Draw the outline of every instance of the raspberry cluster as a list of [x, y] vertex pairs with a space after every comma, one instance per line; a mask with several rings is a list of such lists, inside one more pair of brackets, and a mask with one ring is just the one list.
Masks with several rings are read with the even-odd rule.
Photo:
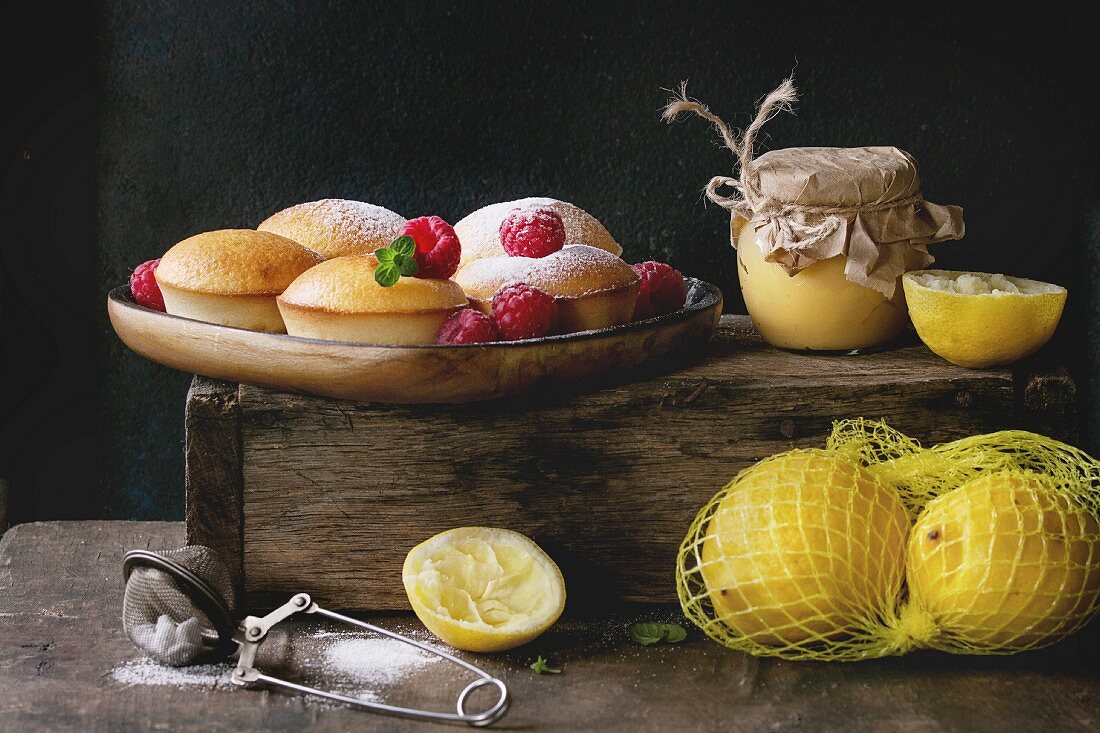
[[526, 284], [518, 283], [505, 286], [498, 291], [492, 300], [489, 317], [472, 308], [461, 309], [445, 321], [437, 338], [436, 344], [461, 344], [537, 338], [551, 333], [556, 325], [558, 310], [556, 300], [544, 291]]

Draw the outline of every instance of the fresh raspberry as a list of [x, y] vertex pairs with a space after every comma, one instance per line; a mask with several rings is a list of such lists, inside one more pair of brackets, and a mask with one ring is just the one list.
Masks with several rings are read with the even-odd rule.
[[153, 274], [160, 262], [159, 258], [140, 264], [133, 272], [130, 277], [130, 285], [132, 296], [137, 303], [145, 307], [162, 312], [166, 311], [162, 294]]
[[463, 344], [493, 342], [500, 340], [500, 333], [497, 327], [489, 317], [472, 308], [463, 308], [450, 316], [442, 325], [436, 340], [436, 344]]
[[505, 252], [510, 255], [538, 258], [546, 256], [562, 249], [565, 243], [566, 236], [563, 222], [559, 214], [552, 209], [545, 207], [514, 208], [504, 217], [499, 229], [499, 237]]
[[493, 298], [491, 309], [492, 317], [505, 340], [516, 340], [541, 337], [551, 332], [557, 319], [557, 304], [554, 298], [542, 290], [526, 284], [519, 283], [505, 286], [499, 290]]
[[448, 279], [456, 272], [461, 256], [461, 249], [459, 240], [452, 226], [438, 216], [426, 216], [409, 220], [401, 229], [398, 236], [407, 235], [413, 238], [416, 245], [415, 259], [418, 269], [416, 277], [423, 278]]
[[686, 288], [684, 279], [681, 273], [666, 264], [654, 261], [648, 261], [631, 266], [640, 278], [639, 290], [633, 316], [634, 320], [646, 319], [675, 311], [683, 307], [686, 299]]

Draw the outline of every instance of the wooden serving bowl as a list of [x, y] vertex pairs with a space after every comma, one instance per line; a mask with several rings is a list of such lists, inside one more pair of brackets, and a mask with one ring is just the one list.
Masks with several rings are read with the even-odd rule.
[[124, 344], [142, 356], [169, 367], [217, 379], [251, 384], [279, 390], [367, 402], [402, 403], [461, 403], [492, 399], [520, 392], [540, 382], [576, 380], [653, 361], [707, 341], [716, 327], [722, 310], [722, 294], [714, 285], [687, 277], [687, 302], [684, 308], [668, 315], [611, 328], [512, 342], [442, 346], [397, 346], [345, 343], [258, 332], [203, 322], [151, 310], [134, 302], [126, 285], [110, 291], [107, 304], [111, 324]]

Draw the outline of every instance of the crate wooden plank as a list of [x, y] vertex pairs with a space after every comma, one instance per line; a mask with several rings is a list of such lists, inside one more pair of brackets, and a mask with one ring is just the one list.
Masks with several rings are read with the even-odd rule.
[[240, 415], [237, 386], [197, 376], [188, 391], [185, 414], [185, 467], [187, 543], [206, 545], [218, 551], [230, 570], [238, 596], [242, 590], [242, 519]]
[[[684, 530], [700, 506], [738, 470], [764, 456], [794, 446], [820, 445], [837, 417], [881, 418], [926, 442], [937, 442], [988, 430], [1044, 424], [1047, 432], [1073, 440], [1072, 379], [1054, 373], [1041, 384], [1002, 370], [966, 370], [951, 366], [918, 345], [860, 356], [833, 356], [779, 351], [762, 344], [745, 317], [726, 317], [702, 358], [675, 371], [622, 374], [585, 389], [558, 388], [501, 401], [460, 406], [365, 405], [275, 392], [246, 386], [221, 388], [233, 417], [189, 424], [189, 429], [222, 431], [199, 442], [226, 447], [215, 479], [194, 480], [189, 462], [189, 502], [211, 491], [238, 492], [238, 498], [206, 499], [218, 528], [189, 530], [189, 536], [214, 536], [227, 547], [239, 547], [246, 599], [253, 604], [271, 604], [290, 588], [307, 588], [326, 603], [347, 608], [398, 609], [408, 607], [400, 580], [400, 564], [411, 545], [437, 532], [458, 525], [483, 524], [509, 527], [533, 536], [563, 567], [573, 602], [674, 602], [673, 559]], [[239, 537], [223, 538], [239, 521]], [[188, 512], [189, 520], [203, 521], [201, 512]]]

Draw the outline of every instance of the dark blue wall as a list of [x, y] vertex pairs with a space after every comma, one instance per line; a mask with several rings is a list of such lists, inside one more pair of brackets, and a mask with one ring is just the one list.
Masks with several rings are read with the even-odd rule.
[[[1086, 365], [1096, 363], [1097, 125], [1078, 92], [1092, 93], [1095, 42], [1083, 21], [1045, 6], [1041, 18], [1002, 12], [978, 19], [944, 16], [925, 6], [874, 6], [830, 12], [820, 3], [604, 4], [511, 3], [507, 4], [219, 3], [112, 2], [74, 34], [84, 40], [99, 31], [99, 44], [80, 62], [78, 40], [65, 48], [78, 55], [74, 73], [90, 74], [98, 118], [98, 158], [62, 130], [51, 138], [59, 162], [82, 156], [68, 184], [33, 193], [26, 166], [13, 168], [22, 198], [5, 197], [13, 217], [37, 210], [52, 223], [46, 232], [37, 217], [17, 242], [6, 241], [5, 318], [5, 348], [27, 337], [56, 354], [24, 361], [7, 408], [0, 468], [12, 476], [16, 519], [59, 516], [180, 517], [182, 512], [182, 410], [188, 378], [130, 355], [114, 338], [103, 316], [101, 297], [139, 262], [157, 256], [179, 239], [210, 228], [253, 226], [275, 209], [323, 196], [361, 198], [411, 215], [437, 213], [452, 221], [488, 202], [538, 193], [574, 201], [602, 219], [633, 260], [657, 258], [722, 285], [730, 310], [741, 310], [723, 211], [703, 205], [699, 190], [711, 175], [729, 172], [730, 159], [698, 120], [667, 127], [657, 119], [665, 88], [690, 78], [690, 91], [732, 121], [743, 123], [754, 102], [793, 69], [803, 97], [796, 114], [771, 122], [766, 146], [893, 144], [917, 155], [929, 200], [966, 207], [968, 238], [935, 249], [944, 267], [1004, 271], [1068, 284], [1072, 303], [1058, 341], [1096, 403], [1097, 385]], [[42, 276], [54, 251], [72, 261], [78, 291], [45, 298], [29, 283]], [[45, 409], [53, 412], [44, 427], [28, 427]], [[58, 441], [57, 424], [69, 413], [67, 433]], [[1088, 447], [1097, 448], [1095, 422]]]

